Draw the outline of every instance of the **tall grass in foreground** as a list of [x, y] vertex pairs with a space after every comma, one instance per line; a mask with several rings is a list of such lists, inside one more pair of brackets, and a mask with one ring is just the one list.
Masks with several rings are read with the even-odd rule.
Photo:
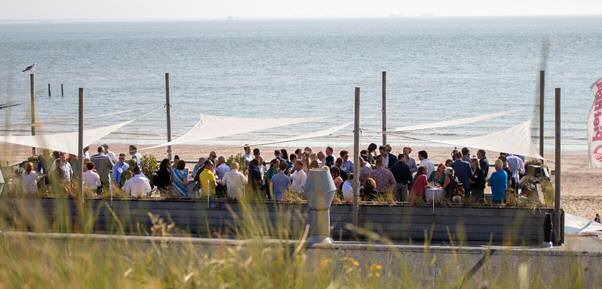
[[[496, 253], [499, 260], [485, 254], [483, 265], [473, 277], [470, 270], [476, 262], [458, 249], [446, 254], [439, 254], [426, 243], [423, 251], [414, 254], [402, 252], [390, 247], [376, 255], [367, 250], [345, 250], [309, 249], [304, 245], [309, 231], [302, 228], [292, 231], [285, 213], [281, 222], [274, 224], [268, 220], [267, 213], [243, 204], [244, 211], [240, 217], [241, 228], [237, 233], [242, 242], [197, 242], [193, 240], [175, 241], [170, 238], [174, 226], [151, 215], [153, 226], [145, 234], [158, 237], [148, 241], [123, 238], [118, 232], [110, 239], [85, 238], [80, 239], [46, 236], [36, 236], [8, 233], [0, 234], [0, 288], [234, 288], [490, 288], [586, 288], [584, 273], [588, 270], [601, 270], [594, 268], [585, 268], [578, 257], [557, 263], [558, 270], [550, 272], [544, 268], [541, 260], [535, 260], [526, 253], [522, 256], [500, 256], [503, 252]], [[88, 225], [81, 229], [69, 228], [69, 224], [51, 224], [41, 216], [31, 216], [17, 226], [21, 228], [28, 227], [41, 232], [46, 225], [67, 232], [79, 231], [88, 232]], [[389, 240], [360, 228], [352, 228], [374, 243], [389, 244]], [[15, 228], [10, 223], [2, 222], [0, 228], [4, 232]], [[297, 242], [284, 240], [296, 236]], [[268, 239], [274, 236], [282, 237], [282, 239]]]

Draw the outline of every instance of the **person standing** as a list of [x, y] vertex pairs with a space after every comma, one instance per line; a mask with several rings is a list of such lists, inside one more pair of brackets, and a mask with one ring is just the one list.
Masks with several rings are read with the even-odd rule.
[[307, 175], [303, 169], [303, 162], [302, 162], [298, 160], [295, 164], [294, 170], [295, 170], [291, 175], [291, 189], [293, 192], [300, 193], [304, 193], [304, 189], [307, 178]]
[[411, 147], [404, 147], [403, 150], [403, 157], [401, 160], [405, 162], [408, 166], [410, 170], [412, 173], [413, 174], [418, 170], [415, 159], [413, 159], [410, 155], [412, 151]]
[[484, 175], [486, 178], [489, 174], [489, 164], [488, 159], [487, 159], [485, 150], [481, 149], [480, 148], [477, 152], [477, 157], [479, 160], [479, 165], [481, 169], [484, 173]]
[[109, 178], [113, 164], [110, 160], [108, 156], [104, 152], [104, 148], [100, 145], [97, 150], [97, 154], [91, 156], [91, 161], [93, 162], [97, 172], [100, 177], [101, 182], [103, 189], [109, 187], [110, 183]]
[[125, 155], [124, 153], [120, 153], [117, 161], [113, 167], [112, 174], [112, 180], [114, 183], [114, 185], [121, 189], [124, 183], [123, 177], [123, 173], [129, 169], [129, 165], [125, 162]]
[[325, 150], [325, 155], [326, 153], [325, 160], [325, 165], [329, 167], [335, 166], [334, 165], [335, 161], [334, 152], [333, 148], [331, 146], [327, 146]]
[[470, 155], [470, 151], [467, 147], [463, 147], [461, 150], [462, 156], [462, 160], [463, 160], [470, 163], [470, 159], [471, 159]]
[[239, 200], [244, 198], [245, 187], [248, 181], [246, 176], [238, 170], [240, 166], [237, 162], [233, 162], [232, 166], [230, 171], [226, 172], [222, 180], [222, 184], [226, 187], [227, 198], [234, 200]]
[[376, 161], [376, 168], [371, 171], [370, 177], [376, 181], [376, 186], [375, 191], [381, 194], [389, 192], [396, 184], [396, 181], [394, 176], [389, 169], [384, 167], [383, 158], [379, 157]]
[[217, 159], [217, 165], [215, 171], [215, 173], [217, 177], [216, 195], [222, 197], [226, 195], [226, 190], [225, 186], [222, 182], [223, 179], [226, 173], [230, 171], [231, 169], [226, 162], [224, 157], [220, 155]]
[[134, 198], [138, 198], [146, 196], [151, 193], [151, 188], [149, 179], [142, 173], [140, 167], [136, 166], [133, 169], [134, 176], [127, 180], [124, 185], [124, 191], [132, 197]]
[[243, 158], [245, 162], [245, 166], [246, 164], [248, 166], [251, 161], [252, 159], [253, 161], [253, 155], [251, 152], [251, 148], [250, 146], [246, 144], [243, 148], [244, 152]]
[[471, 161], [471, 176], [470, 180], [471, 192], [471, 197], [473, 201], [480, 202], [484, 199], [484, 191], [486, 184], [486, 178], [483, 171], [480, 167], [480, 163], [478, 159], [474, 158]]
[[495, 165], [495, 172], [491, 176], [489, 180], [492, 192], [492, 200], [494, 204], [500, 204], [504, 202], [506, 198], [506, 194], [508, 189], [508, 175], [503, 168], [504, 164], [502, 160], [496, 160]]
[[521, 174], [524, 174], [525, 170], [524, 169], [524, 161], [519, 156], [510, 154], [506, 156], [506, 162], [512, 173], [511, 175], [513, 187], [515, 193], [518, 194], [518, 186]]
[[24, 194], [28, 195], [32, 195], [36, 194], [38, 190], [38, 185], [37, 187], [38, 182], [41, 177], [37, 172], [33, 169], [34, 167], [32, 162], [27, 162], [25, 170], [22, 176], [22, 189]]
[[342, 170], [346, 172], [347, 174], [355, 172], [354, 171], [354, 166], [353, 162], [349, 159], [349, 154], [347, 150], [343, 150], [340, 152], [340, 156], [343, 162], [340, 168]]
[[137, 147], [133, 145], [130, 145], [129, 148], [129, 153], [131, 157], [131, 159], [135, 161], [138, 166], [140, 166], [142, 162], [142, 155], [137, 151]]
[[390, 169], [398, 160], [398, 158], [389, 152], [389, 151], [386, 146], [380, 146], [379, 149], [380, 155], [376, 158], [382, 158], [383, 164], [385, 167]]
[[463, 160], [463, 156], [461, 152], [456, 152], [454, 156], [454, 161], [452, 165], [455, 175], [462, 184], [464, 191], [464, 196], [469, 198], [470, 194], [470, 179], [471, 173], [470, 164]]
[[408, 200], [408, 190], [413, 178], [409, 168], [406, 163], [402, 161], [398, 161], [392, 166], [391, 170], [396, 182], [396, 187], [395, 191], [397, 200], [403, 202]]
[[104, 149], [106, 155], [108, 156], [112, 163], [116, 163], [118, 161], [117, 156], [114, 152], [110, 150], [108, 144], [103, 144], [102, 146]]
[[276, 201], [281, 201], [284, 199], [285, 195], [289, 188], [291, 182], [289, 177], [285, 173], [288, 168], [288, 164], [285, 162], [279, 162], [279, 171], [271, 178], [273, 193], [274, 191], [274, 196]]
[[430, 176], [435, 169], [435, 165], [433, 161], [429, 159], [428, 158], [428, 153], [424, 150], [422, 150], [418, 152], [419, 161], [420, 159], [419, 166], [425, 167], [427, 171], [425, 175]]

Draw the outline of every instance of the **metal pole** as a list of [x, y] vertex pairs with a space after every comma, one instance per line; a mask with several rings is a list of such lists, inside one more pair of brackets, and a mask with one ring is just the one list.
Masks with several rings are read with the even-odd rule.
[[49, 82], [48, 84], [48, 96], [50, 99], [51, 95], [51, 86]]
[[359, 210], [359, 197], [360, 189], [359, 172], [360, 168], [359, 161], [359, 151], [360, 117], [360, 87], [355, 87], [354, 126], [354, 174], [352, 186], [353, 186], [353, 202], [352, 221], [353, 225], [357, 227], [359, 223], [359, 218], [358, 214]]
[[[166, 106], [167, 136], [167, 142], [171, 142], [171, 122], [170, 107], [171, 109], [170, 102], [170, 90], [169, 77], [169, 73], [165, 73], [165, 89], [166, 101], [165, 108]], [[172, 149], [170, 144], [167, 148], [168, 159], [172, 160]]]
[[554, 213], [555, 217], [554, 219], [555, 241], [556, 245], [559, 245], [561, 241], [561, 232], [564, 228], [561, 228], [560, 202], [561, 192], [561, 101], [561, 89], [556, 87], [555, 92], [555, 202]]
[[60, 86], [61, 88], [61, 97], [64, 97], [64, 92], [63, 85], [62, 82]]
[[[30, 99], [31, 107], [30, 105], [31, 121], [31, 135], [34, 136], [35, 134], [36, 113], [35, 96], [35, 86], [34, 73], [30, 73]], [[36, 148], [32, 146], [32, 155], [36, 155]]]
[[542, 157], [544, 156], [544, 140], [545, 136], [544, 129], [544, 122], [545, 100], [545, 71], [543, 70], [541, 71], [540, 72], [540, 79], [539, 88], [540, 92], [539, 111], [539, 152]]
[[383, 71], [382, 74], [382, 143], [383, 145], [387, 144], [387, 137], [386, 133], [387, 127], [386, 106], [386, 71]]
[[78, 173], [79, 177], [78, 184], [78, 188], [82, 198], [82, 204], [85, 198], [83, 186], [83, 174], [84, 158], [83, 153], [84, 143], [83, 136], [84, 130], [83, 132], [84, 126], [84, 89], [79, 87], [79, 106], [78, 129], [78, 159], [80, 168]]

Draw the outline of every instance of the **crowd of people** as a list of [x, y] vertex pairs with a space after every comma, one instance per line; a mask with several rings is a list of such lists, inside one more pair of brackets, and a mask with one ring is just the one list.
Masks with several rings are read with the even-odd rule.
[[[199, 198], [205, 196], [212, 196], [236, 199], [255, 197], [280, 201], [285, 199], [288, 193], [303, 197], [308, 169], [327, 168], [331, 174], [341, 200], [350, 202], [353, 198], [353, 179], [358, 177], [360, 186], [360, 197], [363, 201], [384, 199], [419, 204], [427, 201], [426, 194], [429, 189], [436, 188], [444, 192], [444, 199], [454, 203], [485, 202], [485, 189], [489, 184], [492, 194], [491, 203], [505, 203], [509, 189], [517, 191], [520, 177], [525, 173], [523, 157], [501, 153], [490, 173], [490, 165], [484, 150], [479, 150], [476, 155], [471, 155], [468, 148], [454, 149], [449, 158], [440, 164], [431, 160], [427, 151], [421, 150], [414, 156], [410, 147], [404, 147], [399, 155], [392, 154], [392, 146], [371, 144], [360, 152], [358, 168], [352, 161], [348, 151], [342, 149], [337, 155], [332, 147], [326, 147], [324, 151], [315, 151], [310, 147], [300, 148], [289, 154], [286, 149], [274, 150], [269, 163], [259, 149], [245, 145], [243, 153], [239, 159], [233, 158], [229, 160], [212, 152], [206, 157], [200, 157], [192, 169], [176, 155], [173, 160], [162, 159], [157, 170], [145, 176], [141, 164], [143, 158], [135, 146], [129, 146], [129, 154], [112, 152], [107, 144], [97, 147], [95, 155], [90, 153], [87, 147], [84, 152], [83, 182], [87, 191], [94, 195], [103, 195], [118, 191], [135, 198], [145, 197], [155, 192], [163, 196], [174, 198]], [[48, 165], [41, 156], [36, 162], [27, 162], [21, 174], [23, 193], [34, 194], [45, 184], [54, 183], [69, 186], [79, 169], [77, 156], [54, 152]]]

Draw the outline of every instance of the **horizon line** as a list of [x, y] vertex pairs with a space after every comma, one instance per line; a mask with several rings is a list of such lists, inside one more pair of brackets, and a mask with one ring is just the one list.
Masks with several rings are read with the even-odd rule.
[[421, 15], [397, 15], [393, 14], [386, 16], [351, 16], [347, 17], [341, 16], [292, 17], [276, 17], [272, 18], [266, 17], [245, 17], [231, 16], [211, 18], [195, 17], [181, 17], [177, 18], [165, 17], [138, 17], [124, 18], [120, 17], [110, 18], [0, 18], [0, 23], [12, 23], [35, 22], [42, 23], [55, 22], [59, 23], [62, 22], [81, 23], [86, 22], [90, 23], [95, 22], [169, 22], [210, 21], [269, 21], [277, 20], [281, 21], [292, 20], [341, 20], [370, 19], [429, 19], [462, 18], [466, 19], [475, 18], [553, 18], [557, 17], [564, 18], [595, 17], [602, 17], [600, 13], [592, 14], [511, 14], [489, 15], [437, 15], [425, 13]]

